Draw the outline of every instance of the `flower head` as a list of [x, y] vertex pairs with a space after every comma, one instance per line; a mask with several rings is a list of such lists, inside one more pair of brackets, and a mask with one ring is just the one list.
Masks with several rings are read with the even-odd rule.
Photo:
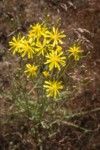
[[46, 71], [43, 72], [44, 77], [49, 77], [51, 75]]
[[28, 78], [32, 76], [33, 78], [34, 76], [37, 77], [37, 73], [36, 72], [38, 68], [38, 66], [35, 66], [30, 64], [26, 64], [27, 69], [28, 68], [25, 72], [24, 70], [24, 73], [28, 73], [27, 78], [28, 76]]
[[28, 34], [29, 37], [32, 38], [40, 38], [41, 36], [45, 36], [46, 32], [47, 32], [47, 28], [41, 24], [37, 23], [36, 25], [31, 25], [31, 27], [30, 25], [31, 29]]
[[48, 32], [47, 38], [48, 36], [50, 39], [50, 41], [53, 41], [53, 46], [55, 46], [59, 44], [57, 43], [63, 44], [62, 40], [60, 39], [65, 37], [64, 33], [63, 35], [63, 31], [61, 32], [58, 31], [58, 27], [56, 30], [55, 27], [53, 27], [52, 30], [52, 32]]
[[27, 40], [25, 39], [21, 48], [19, 51], [19, 52], [23, 58], [24, 57], [27, 55], [28, 55], [28, 58], [33, 58], [34, 48], [35, 43], [34, 42], [32, 38], [31, 38]]
[[62, 52], [62, 47], [58, 45], [57, 44], [57, 48], [56, 49], [58, 53]]
[[43, 87], [46, 88], [47, 96], [48, 97], [52, 96], [51, 97], [53, 96], [55, 98], [58, 96], [60, 96], [60, 94], [59, 90], [63, 89], [62, 82], [54, 81], [45, 81], [45, 85], [44, 83]]
[[9, 44], [11, 48], [8, 50], [13, 50], [13, 56], [16, 52], [20, 52], [19, 51], [23, 45], [24, 37], [21, 36], [21, 34], [18, 34], [17, 38], [13, 36], [11, 43], [10, 41]]
[[45, 51], [46, 53], [49, 47], [49, 44], [47, 43], [49, 43], [47, 39], [45, 37], [41, 43], [39, 40], [36, 44], [36, 53], [37, 51], [39, 56], [40, 54], [44, 55], [45, 53]]
[[61, 70], [61, 67], [59, 66], [65, 66], [66, 62], [65, 61], [66, 57], [64, 55], [63, 57], [63, 52], [58, 53], [57, 51], [53, 51], [52, 49], [51, 53], [50, 53], [46, 55], [47, 61], [46, 60], [45, 64], [49, 64], [49, 68], [50, 72], [53, 68], [58, 68], [56, 69]]
[[78, 61], [80, 58], [80, 53], [83, 53], [83, 49], [82, 51], [79, 46], [74, 45], [73, 47], [69, 47], [71, 48], [67, 51], [70, 53], [68, 57], [71, 58], [69, 57], [73, 56], [75, 61]]

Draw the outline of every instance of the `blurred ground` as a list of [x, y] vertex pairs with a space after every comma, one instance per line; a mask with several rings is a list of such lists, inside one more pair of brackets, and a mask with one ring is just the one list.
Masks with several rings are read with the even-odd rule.
[[[91, 82], [89, 82], [86, 86], [82, 88], [76, 96], [70, 101], [69, 105], [72, 109], [72, 110], [77, 112], [91, 110], [100, 107], [100, 0], [22, 0], [24, 1], [16, 0], [11, 1], [7, 0], [0, 0], [0, 87], [1, 93], [9, 89], [9, 83], [7, 79], [8, 73], [9, 63], [8, 54], [9, 56], [8, 47], [8, 43], [12, 36], [20, 31], [21, 32], [26, 33], [31, 23], [35, 23], [39, 21], [45, 19], [46, 14], [49, 14], [51, 23], [54, 24], [59, 17], [61, 18], [61, 29], [65, 30], [66, 34], [73, 39], [79, 38], [83, 38], [84, 42], [86, 45], [86, 52], [88, 49], [91, 53], [91, 56], [85, 62], [88, 71], [89, 72], [85, 74], [90, 78]], [[60, 134], [50, 141], [47, 141], [47, 143], [44, 143], [44, 150], [100, 150], [100, 112], [98, 111], [86, 115], [81, 117], [76, 117], [73, 121], [83, 127], [89, 128], [95, 130], [94, 132], [84, 133], [75, 129], [71, 127], [60, 127]], [[17, 148], [11, 147], [11, 143], [12, 141], [20, 145], [19, 146], [18, 150], [33, 150], [35, 145], [33, 141], [29, 137], [25, 136], [22, 132], [19, 127], [21, 123], [15, 125], [9, 126], [10, 125], [5, 126], [1, 126], [0, 133], [0, 150], [12, 150]], [[7, 112], [7, 108], [9, 107], [9, 103], [0, 97], [0, 104], [1, 102], [0, 111], [0, 117], [2, 118], [6, 116]], [[24, 138], [21, 137], [21, 132]], [[16, 59], [15, 62], [11, 62], [16, 64]]]

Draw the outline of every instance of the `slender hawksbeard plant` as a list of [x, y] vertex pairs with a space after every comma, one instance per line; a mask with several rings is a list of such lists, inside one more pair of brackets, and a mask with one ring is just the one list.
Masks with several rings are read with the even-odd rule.
[[[9, 50], [11, 50], [13, 54], [18, 53], [22, 60], [25, 58], [26, 62], [26, 67], [24, 72], [22, 73], [25, 73], [29, 79], [35, 81], [39, 79], [37, 78], [41, 78], [42, 81], [40, 87], [41, 85], [41, 91], [42, 91], [39, 96], [42, 94], [46, 96], [48, 98], [47, 99], [51, 97], [55, 100], [62, 95], [59, 93], [64, 89], [63, 82], [59, 80], [63, 77], [63, 72], [67, 71], [67, 67], [66, 66], [68, 65], [69, 61], [75, 61], [75, 63], [80, 60], [81, 56], [82, 56], [83, 50], [81, 50], [80, 46], [75, 45], [75, 44], [67, 50], [63, 49], [63, 39], [67, 37], [66, 36], [64, 33], [64, 31], [59, 31], [59, 29], [53, 26], [54, 27], [49, 28], [44, 24], [36, 23], [38, 24], [32, 25], [31, 24], [30, 29], [26, 35], [27, 36], [23, 36], [20, 34], [18, 34], [17, 37], [13, 37], [11, 42], [9, 42], [10, 48]], [[37, 83], [40, 84], [40, 83], [41, 82]], [[30, 62], [31, 59], [31, 64]]]
[[[38, 24], [31, 25], [29, 30], [25, 36], [24, 34], [24, 36], [19, 33], [17, 36], [13, 36], [11, 41], [9, 43], [10, 48], [9, 49], [12, 53], [14, 55], [16, 54], [20, 59], [19, 67], [17, 71], [17, 78], [12, 77], [12, 93], [14, 93], [13, 97], [15, 101], [19, 113], [25, 113], [28, 117], [31, 120], [37, 125], [41, 124], [42, 127], [46, 129], [50, 128], [53, 124], [60, 120], [61, 121], [66, 118], [70, 118], [71, 115], [63, 104], [67, 100], [68, 96], [68, 94], [72, 92], [67, 90], [70, 88], [69, 80], [71, 76], [70, 72], [72, 71], [74, 67], [73, 66], [78, 63], [83, 56], [83, 52], [84, 52], [79, 44], [75, 43], [68, 48], [63, 47], [64, 43], [67, 39], [65, 34], [64, 31], [60, 31], [60, 29], [54, 26], [53, 27], [49, 26], [49, 27], [44, 23], [36, 23]], [[35, 131], [34, 132], [39, 139], [41, 139], [39, 132]], [[67, 76], [66, 74], [67, 71]]]

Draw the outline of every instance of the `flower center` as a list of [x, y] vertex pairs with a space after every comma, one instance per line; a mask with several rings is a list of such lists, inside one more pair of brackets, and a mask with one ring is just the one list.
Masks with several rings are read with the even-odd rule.
[[53, 57], [52, 60], [53, 62], [57, 62], [58, 60], [58, 58], [57, 57]]
[[56, 39], [54, 40], [58, 39], [58, 37], [55, 33], [55, 35], [53, 35], [53, 39]]
[[36, 34], [37, 33], [41, 31], [42, 30], [38, 27], [36, 28], [35, 29]]
[[55, 84], [52, 85], [52, 89], [53, 91], [57, 90], [57, 85]]

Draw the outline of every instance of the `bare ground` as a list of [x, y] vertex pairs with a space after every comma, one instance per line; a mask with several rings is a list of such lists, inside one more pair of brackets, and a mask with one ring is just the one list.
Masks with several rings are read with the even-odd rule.
[[[61, 20], [61, 27], [66, 33], [70, 38], [75, 39], [80, 35], [85, 41], [86, 46], [85, 48], [91, 52], [91, 57], [85, 60], [84, 64], [85, 63], [87, 67], [88, 73], [85, 74], [90, 78], [90, 82], [85, 86], [80, 88], [79, 85], [79, 91], [68, 104], [71, 109], [75, 112], [86, 111], [94, 109], [100, 108], [100, 0], [39, 0], [22, 0], [24, 1], [16, 0], [11, 1], [7, 0], [1, 0], [0, 3], [0, 88], [1, 92], [5, 92], [9, 90], [9, 83], [7, 78], [9, 69], [9, 61], [8, 42], [11, 38], [11, 36], [19, 32], [26, 33], [31, 23], [35, 23], [40, 20], [44, 20], [47, 13], [50, 15], [50, 21], [53, 25], [60, 16]], [[89, 113], [82, 116], [72, 118], [72, 121], [85, 128], [91, 129], [94, 131], [87, 133], [83, 131], [73, 127], [64, 125], [54, 128], [54, 131], [59, 128], [60, 132], [54, 137], [43, 142], [43, 150], [100, 150], [100, 111]], [[14, 125], [14, 121], [13, 117], [11, 118], [7, 118], [8, 110], [10, 106], [10, 102], [0, 97], [0, 118], [4, 120], [8, 120], [5, 125], [1, 125], [0, 130], [0, 150], [29, 150], [40, 149], [36, 145], [34, 139], [30, 134], [29, 126], [31, 126], [31, 122], [29, 123], [27, 119], [20, 121], [21, 117]], [[16, 59], [14, 64], [16, 67]], [[10, 59], [11, 64], [13, 60]]]

